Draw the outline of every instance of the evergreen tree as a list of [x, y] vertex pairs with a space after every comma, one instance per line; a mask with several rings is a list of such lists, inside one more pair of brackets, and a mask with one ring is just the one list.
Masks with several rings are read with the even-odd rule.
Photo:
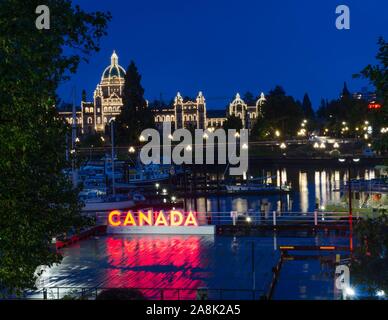
[[59, 117], [55, 107], [56, 102], [55, 93], [59, 83], [68, 78], [69, 72], [75, 72], [82, 57], [77, 54], [82, 53], [86, 57], [99, 49], [98, 39], [105, 34], [106, 24], [111, 16], [101, 12], [87, 13], [67, 0], [46, 0], [45, 4], [50, 8], [51, 21], [50, 30], [38, 30], [34, 23], [37, 16], [34, 11], [42, 1], [4, 0], [0, 2], [0, 63], [0, 192], [0, 292], [19, 292], [27, 288], [33, 288], [35, 284], [37, 267], [43, 265], [49, 266], [61, 260], [61, 254], [52, 248], [52, 238], [67, 232], [73, 227], [82, 226], [84, 222], [80, 215], [81, 204], [78, 200], [78, 194], [67, 177], [63, 173], [63, 169], [70, 165], [65, 160], [65, 134], [68, 129]]
[[248, 106], [254, 106], [256, 104], [256, 100], [253, 94], [249, 91], [247, 91], [244, 95], [242, 99]]
[[[388, 122], [388, 43], [381, 37], [378, 41], [379, 49], [376, 58], [379, 64], [373, 65], [368, 65], [362, 70], [360, 74], [354, 75], [354, 77], [362, 77], [368, 79], [375, 88], [377, 97], [377, 102], [383, 106], [379, 109], [371, 111], [370, 117], [373, 123], [373, 126], [378, 128], [385, 127]], [[383, 133], [379, 133], [374, 141], [374, 145], [380, 152], [387, 152], [388, 146], [388, 140]]]
[[87, 100], [86, 90], [84, 88], [82, 91], [82, 96], [81, 100], [82, 102], [86, 102]]
[[290, 137], [295, 136], [298, 129], [303, 118], [303, 112], [301, 106], [295, 101], [293, 97], [287, 96], [283, 88], [277, 85], [266, 97], [267, 101], [262, 108], [263, 116], [263, 121], [267, 121], [267, 127], [272, 128], [273, 132], [277, 130], [281, 132], [282, 136], [288, 136]]
[[342, 91], [341, 98], [350, 98], [351, 94], [347, 87], [347, 83], [345, 82], [344, 81], [344, 86]]
[[313, 110], [311, 102], [309, 97], [307, 93], [306, 92], [303, 98], [302, 107], [302, 108], [304, 115], [305, 118], [309, 119], [313, 119], [314, 117], [314, 110]]
[[121, 113], [117, 118], [116, 124], [117, 138], [119, 144], [124, 145], [131, 143], [137, 143], [139, 140], [139, 136], [144, 129], [155, 128], [154, 117], [151, 109], [147, 107], [146, 101], [144, 98], [144, 90], [141, 84], [141, 76], [134, 62], [132, 60], [128, 67], [124, 79], [124, 84], [122, 97], [123, 105]]

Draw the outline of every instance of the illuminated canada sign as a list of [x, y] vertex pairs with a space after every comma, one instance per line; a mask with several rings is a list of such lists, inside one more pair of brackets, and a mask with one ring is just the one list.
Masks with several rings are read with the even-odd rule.
[[142, 211], [132, 212], [133, 211], [122, 212], [118, 210], [114, 210], [109, 213], [108, 220], [108, 227], [131, 227], [129, 226], [137, 227], [147, 226], [162, 227], [175, 227], [182, 226], [186, 227], [190, 226], [194, 227], [198, 227], [198, 222], [195, 214], [191, 212], [184, 213], [180, 211], [174, 210], [165, 213], [163, 210], [156, 212], [152, 210], [148, 210], [147, 212]]

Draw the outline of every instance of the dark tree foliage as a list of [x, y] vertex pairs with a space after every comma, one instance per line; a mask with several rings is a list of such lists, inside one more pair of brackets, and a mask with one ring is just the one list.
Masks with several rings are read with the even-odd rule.
[[116, 120], [116, 128], [118, 144], [125, 145], [138, 142], [141, 132], [146, 128], [155, 128], [154, 117], [151, 109], [147, 107], [146, 101], [144, 98], [144, 90], [141, 84], [141, 76], [134, 62], [132, 60], [126, 72], [122, 98], [123, 102], [123, 105], [121, 113]]
[[[355, 127], [363, 128], [365, 120], [370, 119], [370, 115], [368, 112], [368, 103], [363, 100], [355, 99], [350, 95], [342, 94], [340, 98], [329, 102], [322, 101], [317, 113], [319, 119], [324, 127], [330, 129], [330, 135], [339, 136], [344, 135], [357, 136], [361, 134], [363, 130], [355, 131]], [[352, 129], [343, 134], [340, 130], [344, 127], [343, 122], [345, 122], [347, 127]]]
[[350, 91], [348, 90], [346, 82], [344, 82], [343, 90], [342, 91], [341, 98], [349, 98], [351, 95]]
[[357, 284], [365, 286], [371, 295], [375, 295], [377, 290], [383, 290], [388, 293], [388, 216], [382, 213], [379, 217], [366, 219], [363, 220], [356, 225], [356, 233], [358, 244], [356, 247], [351, 266], [351, 276]]
[[81, 100], [84, 102], [88, 101], [87, 100], [87, 96], [86, 91], [84, 88], [82, 91], [82, 96]]
[[99, 40], [104, 34], [110, 15], [100, 12], [88, 13], [66, 0], [48, 0], [43, 3], [50, 8], [51, 21], [49, 30], [38, 30], [35, 25], [36, 17], [35, 8], [43, 2], [35, 0], [1, 0], [0, 6], [0, 182], [0, 292], [19, 292], [24, 289], [34, 287], [36, 278], [34, 274], [37, 267], [41, 265], [50, 265], [61, 260], [61, 255], [50, 247], [52, 238], [84, 223], [80, 215], [80, 205], [76, 191], [62, 171], [68, 164], [65, 159], [65, 134], [68, 129], [59, 118], [55, 107], [56, 101], [55, 93], [60, 81], [67, 79], [70, 73], [75, 72], [80, 61], [99, 48]]
[[279, 86], [277, 86], [266, 96], [267, 102], [263, 105], [262, 110], [264, 119], [267, 123], [267, 127], [272, 128], [272, 130], [279, 130], [283, 136], [295, 136], [296, 132], [299, 127], [301, 122], [303, 119], [303, 112], [301, 106], [295, 101], [293, 97], [287, 96], [283, 88]]
[[242, 121], [240, 118], [233, 115], [229, 115], [223, 125], [223, 127], [225, 130], [234, 129], [238, 131], [242, 129], [243, 127]]
[[249, 106], [253, 106], [256, 105], [256, 100], [254, 96], [251, 92], [247, 91], [243, 96], [242, 100]]
[[305, 118], [308, 119], [314, 119], [315, 116], [314, 111], [312, 107], [312, 104], [309, 97], [307, 93], [306, 93], [303, 98], [302, 107], [303, 113]]
[[[382, 37], [378, 41], [379, 49], [376, 58], [379, 64], [375, 65], [369, 65], [362, 70], [360, 74], [353, 75], [356, 77], [362, 77], [368, 79], [373, 86], [375, 87], [377, 96], [377, 101], [382, 105], [381, 109], [371, 111], [370, 118], [372, 119], [373, 125], [379, 128], [387, 126], [388, 120], [388, 44]], [[388, 145], [384, 145], [388, 140], [380, 134], [376, 138], [374, 145], [378, 151], [383, 152], [388, 149]]]

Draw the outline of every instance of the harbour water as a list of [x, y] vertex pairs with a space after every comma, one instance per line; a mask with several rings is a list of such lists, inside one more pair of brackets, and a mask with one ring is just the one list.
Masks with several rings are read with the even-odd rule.
[[[270, 211], [287, 212], [313, 212], [318, 204], [318, 208], [325, 208], [328, 204], [339, 203], [344, 193], [335, 190], [348, 181], [348, 173], [346, 168], [339, 168], [304, 166], [304, 168], [293, 166], [286, 166], [279, 168], [252, 168], [249, 174], [255, 177], [269, 177], [267, 182], [276, 184], [278, 187], [282, 184], [290, 184], [292, 188], [292, 193], [285, 195], [247, 195], [225, 196], [218, 198], [214, 194], [207, 197], [200, 197], [196, 199], [197, 203], [197, 211], [202, 212], [228, 212], [232, 211], [245, 212], [251, 211], [256, 212], [260, 211], [260, 205], [263, 201], [268, 202]], [[374, 179], [379, 173], [371, 166], [360, 166], [351, 170], [351, 179]], [[194, 201], [196, 200], [192, 198], [188, 200], [188, 208], [195, 209]]]
[[[46, 270], [38, 281], [38, 288], [51, 288], [53, 294], [65, 294], [67, 288], [100, 288], [123, 287], [140, 288], [146, 297], [152, 299], [195, 299], [198, 288], [207, 287], [209, 298], [236, 299], [257, 299], [267, 294], [273, 277], [273, 270], [280, 258], [279, 246], [299, 245], [308, 246], [348, 246], [349, 240], [346, 234], [330, 233], [313, 233], [290, 231], [278, 233], [272, 231], [255, 237], [241, 236], [159, 235], [108, 235], [84, 240], [62, 250], [64, 257], [62, 263]], [[264, 200], [271, 204], [271, 210], [288, 211], [299, 213], [310, 212], [314, 210], [317, 203], [321, 207], [341, 199], [341, 193], [335, 190], [348, 179], [346, 170], [342, 168], [337, 169], [309, 167], [305, 168], [287, 167], [279, 170], [263, 169], [250, 173], [256, 176], [266, 175], [274, 177], [276, 183], [291, 183], [294, 192], [286, 195], [254, 195], [222, 196], [218, 198], [214, 195], [197, 199], [198, 212], [205, 212], [205, 201], [207, 201], [207, 211], [217, 212], [240, 211], [238, 212], [259, 211], [260, 203]], [[325, 255], [334, 253], [312, 252], [302, 252], [306, 256], [284, 261], [272, 299], [338, 299], [334, 284], [334, 269], [325, 263]], [[352, 173], [354, 178], [372, 179], [377, 175], [373, 167], [355, 169]], [[189, 206], [193, 206], [194, 199], [189, 199]]]
[[[280, 256], [279, 245], [345, 245], [348, 241], [345, 237], [323, 234], [312, 236], [303, 234], [295, 235], [275, 235], [255, 237], [245, 237], [182, 235], [124, 235], [106, 236], [85, 240], [63, 250], [64, 258], [62, 263], [47, 270], [38, 281], [39, 287], [52, 288], [52, 295], [57, 293], [56, 287], [89, 288], [97, 287], [101, 288], [122, 287], [142, 288], [142, 292], [149, 298], [159, 299], [160, 290], [155, 289], [167, 288], [176, 290], [165, 290], [163, 298], [168, 299], [195, 299], [197, 288], [205, 287], [209, 289], [209, 298], [220, 298], [220, 293], [223, 299], [251, 299], [254, 289], [255, 299], [267, 293], [273, 275], [272, 268], [278, 263]], [[279, 276], [281, 280], [274, 293], [273, 299], [335, 299], [333, 270], [327, 268], [317, 259], [286, 261]], [[64, 293], [66, 289], [60, 289]], [[221, 294], [219, 289], [223, 289]]]

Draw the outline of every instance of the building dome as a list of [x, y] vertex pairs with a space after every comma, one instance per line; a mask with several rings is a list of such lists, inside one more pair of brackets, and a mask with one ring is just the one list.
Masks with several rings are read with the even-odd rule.
[[102, 75], [102, 79], [100, 80], [109, 80], [115, 78], [113, 77], [120, 78], [124, 78], [125, 74], [125, 72], [124, 68], [119, 65], [118, 62], [118, 57], [114, 50], [113, 53], [111, 57], [111, 63], [104, 71]]

